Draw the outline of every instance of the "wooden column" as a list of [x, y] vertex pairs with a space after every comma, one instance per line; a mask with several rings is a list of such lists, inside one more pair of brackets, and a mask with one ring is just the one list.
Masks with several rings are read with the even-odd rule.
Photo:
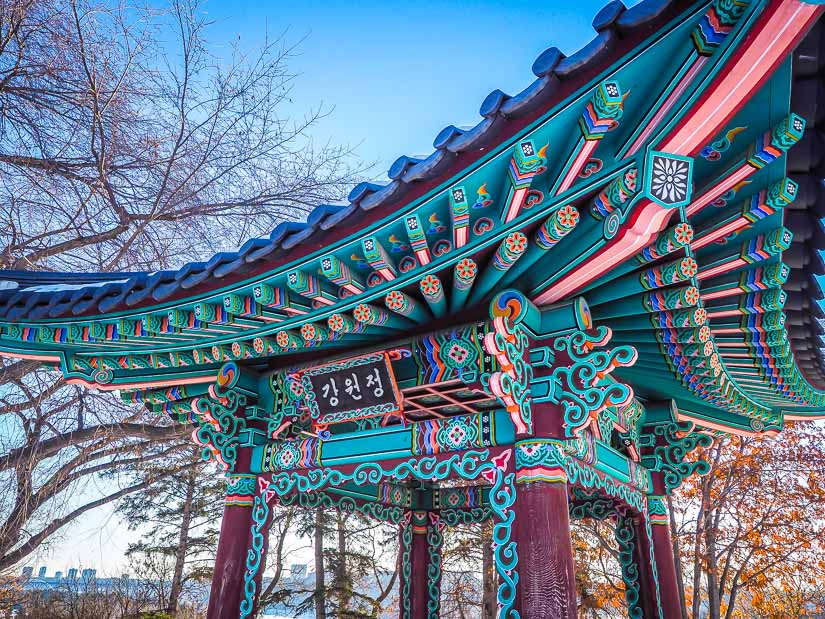
[[[616, 525], [616, 537], [619, 548], [619, 560], [625, 585], [625, 596], [629, 609], [630, 616], [646, 619], [663, 619], [659, 611], [657, 571], [652, 559], [650, 538], [643, 515], [631, 513], [619, 514]], [[663, 615], [669, 619], [671, 615]], [[678, 619], [678, 613], [674, 619]]]
[[426, 528], [422, 531], [414, 528], [411, 558], [411, 619], [426, 619], [428, 595], [427, 588], [427, 569], [429, 561]]
[[[269, 511], [258, 528], [259, 538], [255, 543], [252, 531], [255, 521], [255, 497], [261, 493], [257, 476], [249, 473], [229, 473], [227, 477], [226, 503], [224, 509], [206, 619], [238, 619], [241, 615], [241, 608], [245, 592], [245, 578], [249, 551], [257, 542], [259, 549], [258, 569], [255, 574], [255, 591], [252, 602], [257, 603], [257, 596], [260, 591], [261, 579], [265, 563], [270, 518]], [[248, 470], [249, 450], [245, 449], [239, 451], [238, 465]], [[246, 613], [245, 616], [254, 616], [254, 608], [251, 613]]]
[[[441, 566], [440, 560], [442, 533], [436, 514], [422, 511], [415, 511], [410, 514], [410, 522], [402, 525], [400, 538], [402, 561], [401, 576], [399, 587], [401, 601], [399, 615], [401, 619], [427, 619], [430, 615], [430, 605], [437, 617], [439, 606]], [[405, 595], [409, 596], [409, 605], [405, 605]], [[411, 537], [409, 532], [405, 535], [406, 526], [411, 530]]]
[[531, 481], [518, 484], [515, 505], [516, 516], [514, 530], [518, 553], [518, 580], [516, 606], [523, 618], [577, 619], [577, 602], [574, 560], [570, 529], [567, 483], [563, 481]]
[[643, 516], [638, 516], [632, 520], [635, 531], [636, 549], [634, 560], [639, 570], [640, 590], [640, 605], [645, 619], [662, 619], [659, 613], [658, 588], [656, 568], [652, 559], [651, 540], [646, 527]]
[[226, 505], [224, 509], [207, 614], [207, 619], [237, 619], [240, 614], [241, 595], [244, 589], [244, 576], [250, 530], [252, 523], [252, 506]]
[[682, 605], [671, 535], [666, 508], [661, 500], [658, 500], [657, 510], [653, 508], [653, 500], [649, 500], [651, 519], [651, 541], [656, 564], [663, 616], [667, 618], [672, 617], [677, 619], [682, 617]]

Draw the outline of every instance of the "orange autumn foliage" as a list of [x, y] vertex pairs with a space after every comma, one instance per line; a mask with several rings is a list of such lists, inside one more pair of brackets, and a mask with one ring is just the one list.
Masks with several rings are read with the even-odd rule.
[[[711, 619], [746, 617], [805, 617], [803, 609], [814, 608], [819, 584], [825, 581], [825, 425], [813, 423], [791, 424], [777, 437], [740, 438], [730, 437], [721, 438], [699, 455], [711, 465], [707, 476], [689, 478], [674, 496], [672, 502], [684, 576], [688, 618], [697, 619], [701, 614]], [[778, 615], [767, 611], [776, 607]]]

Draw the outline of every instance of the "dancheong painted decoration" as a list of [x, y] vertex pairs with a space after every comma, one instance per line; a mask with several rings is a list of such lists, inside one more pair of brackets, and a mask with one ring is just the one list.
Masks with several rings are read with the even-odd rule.
[[609, 518], [615, 525], [630, 617], [680, 617], [665, 498], [687, 477], [707, 470], [693, 452], [724, 434], [777, 434], [786, 422], [825, 415], [825, 370], [819, 336], [823, 331], [818, 277], [823, 275], [825, 192], [824, 6], [800, 0], [646, 0], [630, 8], [612, 1], [595, 16], [596, 38], [569, 58], [550, 47], [532, 65], [535, 80], [515, 96], [495, 90], [481, 103], [481, 120], [470, 130], [449, 126], [436, 136], [430, 157], [398, 157], [385, 185], [362, 183], [351, 192], [348, 204], [319, 205], [304, 223], [287, 223], [231, 252], [176, 270], [133, 275], [0, 272], [0, 349], [5, 356], [36, 359], [62, 373], [67, 382], [114, 393], [191, 427], [193, 439], [227, 471], [226, 504], [209, 612], [212, 619], [254, 616], [274, 504], [338, 506], [397, 524], [403, 561], [399, 588], [401, 617], [438, 617], [444, 528], [466, 522], [492, 521], [499, 617], [577, 617], [569, 518]]

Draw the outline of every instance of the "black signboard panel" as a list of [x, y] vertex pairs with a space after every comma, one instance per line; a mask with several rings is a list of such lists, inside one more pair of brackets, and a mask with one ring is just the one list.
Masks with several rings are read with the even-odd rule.
[[395, 413], [401, 410], [401, 397], [396, 384], [388, 356], [384, 353], [375, 353], [360, 357], [343, 360], [305, 370], [300, 377], [306, 393], [306, 402], [316, 424], [325, 424], [349, 421]]

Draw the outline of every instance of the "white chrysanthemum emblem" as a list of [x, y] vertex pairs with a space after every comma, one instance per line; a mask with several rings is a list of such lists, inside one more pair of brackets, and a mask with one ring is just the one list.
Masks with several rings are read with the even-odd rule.
[[687, 195], [688, 186], [689, 166], [688, 162], [680, 160], [661, 157], [654, 157], [652, 163], [652, 170], [651, 191], [654, 197], [665, 203], [672, 204], [684, 200]]

